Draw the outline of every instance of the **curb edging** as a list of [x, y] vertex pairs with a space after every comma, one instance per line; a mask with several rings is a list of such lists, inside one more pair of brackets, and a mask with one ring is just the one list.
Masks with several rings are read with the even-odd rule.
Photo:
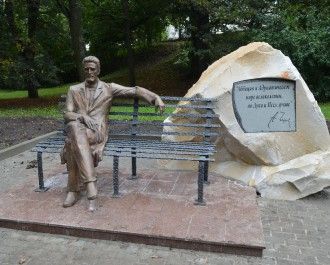
[[23, 152], [28, 150], [32, 148], [39, 142], [43, 140], [52, 136], [53, 136], [60, 132], [58, 131], [55, 131], [48, 133], [23, 142], [9, 147], [4, 149], [0, 150], [0, 161], [4, 160], [8, 158], [16, 155]]

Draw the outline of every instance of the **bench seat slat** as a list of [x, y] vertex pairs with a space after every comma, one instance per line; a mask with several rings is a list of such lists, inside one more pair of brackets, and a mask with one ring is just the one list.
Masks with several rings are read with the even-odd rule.
[[170, 156], [168, 155], [164, 156], [160, 155], [156, 155], [138, 154], [125, 153], [115, 152], [105, 152], [105, 155], [109, 156], [128, 157], [144, 158], [153, 159], [172, 160], [177, 160], [196, 161], [209, 161], [213, 162], [215, 160], [211, 158], [207, 158], [203, 156], [198, 157], [186, 156], [178, 156], [174, 155]]
[[193, 147], [176, 145], [170, 145], [168, 146], [151, 144], [141, 145], [136, 145], [128, 143], [129, 144], [111, 144], [111, 143], [105, 146], [111, 148], [119, 146], [123, 148], [134, 148], [134, 147], [138, 148], [153, 149], [157, 149], [170, 150], [174, 148], [181, 151], [181, 150], [200, 151], [210, 151], [214, 152], [215, 147], [197, 146]]
[[[210, 152], [215, 153], [215, 145], [210, 143], [183, 142], [170, 142], [158, 140], [147, 140], [125, 139], [119, 139], [109, 138], [109, 139], [105, 146], [105, 150], [109, 149], [124, 148], [129, 149], [134, 148], [148, 150], [166, 150], [166, 152], [171, 151], [173, 148], [178, 151], [201, 152]], [[49, 150], [49, 148], [57, 148], [59, 149], [63, 147], [64, 143], [64, 138], [55, 140], [50, 140], [41, 142], [36, 145], [36, 148]]]
[[[186, 147], [174, 146], [162, 147], [158, 145], [133, 145], [134, 144], [128, 145], [123, 145], [125, 144], [117, 145], [110, 144], [105, 146], [105, 151], [111, 150], [122, 151], [120, 150], [126, 151], [130, 151], [133, 149], [131, 148], [136, 148], [141, 152], [148, 152], [153, 153], [153, 152], [157, 153], [158, 152], [171, 153], [176, 152], [180, 153], [185, 152], [194, 154], [199, 153], [202, 155], [211, 155], [215, 152], [214, 148], [192, 148]], [[41, 150], [44, 149], [45, 151], [52, 148], [59, 149], [63, 148], [63, 143], [61, 144], [50, 144], [38, 145], [34, 148]], [[172, 150], [175, 147], [175, 151]], [[161, 148], [163, 150], [158, 150]], [[123, 150], [125, 149], [130, 149], [128, 150]], [[156, 150], [157, 151], [152, 151], [152, 150]]]
[[[123, 143], [136, 144], [142, 144], [140, 145], [149, 144], [156, 144], [164, 146], [172, 145], [183, 146], [192, 146], [211, 147], [215, 147], [215, 144], [208, 142], [192, 142], [188, 141], [176, 142], [168, 141], [139, 139], [135, 139], [135, 137], [134, 137], [130, 139], [126, 138], [125, 140], [117, 138], [109, 137], [108, 140], [107, 144], [115, 143], [119, 142]], [[48, 144], [63, 144], [65, 139], [64, 135], [59, 137], [52, 137], [38, 143], [37, 145]]]
[[[147, 149], [138, 149], [133, 151], [133, 152], [138, 154], [142, 153], [155, 154], [166, 154], [170, 155], [174, 154], [181, 155], [199, 155], [203, 156], [207, 155], [211, 155], [214, 153], [210, 151], [208, 152], [197, 150], [193, 151], [185, 150], [157, 150], [149, 149], [145, 148]], [[105, 152], [121, 152], [123, 153], [132, 152], [132, 149], [130, 148], [107, 148], [106, 147]]]
[[[183, 136], [218, 136], [218, 133], [214, 133], [210, 132], [211, 133], [195, 132], [170, 132], [152, 133], [140, 133], [138, 132], [133, 134], [135, 136], [142, 137], [160, 137], [163, 135]], [[115, 133], [117, 134], [112, 134], [112, 136], [131, 136], [132, 134], [133, 133]]]
[[184, 127], [203, 128], [221, 128], [221, 125], [219, 124], [202, 124], [182, 123], [175, 123], [163, 122], [159, 122], [149, 121], [151, 122], [145, 121], [134, 121], [132, 120], [128, 121], [114, 120], [110, 120], [109, 123], [110, 127], [112, 125], [146, 125], [164, 127], [164, 126], [179, 127]]
[[[201, 161], [214, 161], [214, 159], [205, 157], [205, 156], [209, 156], [208, 154], [202, 155], [204, 154], [198, 153], [191, 155], [183, 153], [164, 154], [158, 153], [152, 153], [134, 152], [137, 154], [132, 154], [132, 152], [126, 152], [112, 151], [114, 150], [109, 151], [105, 150], [103, 155], [110, 156], [128, 157], [145, 158], [155, 159], [176, 160], [180, 160]], [[34, 148], [34, 150], [32, 151], [39, 152], [56, 153], [60, 153], [61, 149], [62, 148], [45, 148], [47, 149], [39, 148]]]

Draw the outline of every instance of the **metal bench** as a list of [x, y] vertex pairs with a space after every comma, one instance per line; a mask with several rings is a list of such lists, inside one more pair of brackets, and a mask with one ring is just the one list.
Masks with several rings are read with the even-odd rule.
[[[197, 187], [198, 195], [195, 203], [199, 205], [204, 205], [205, 203], [203, 196], [203, 184], [208, 182], [208, 174], [209, 162], [214, 161], [212, 156], [215, 152], [214, 140], [218, 135], [220, 125], [214, 119], [218, 116], [213, 112], [215, 99], [188, 98], [176, 97], [161, 97], [165, 104], [165, 111], [163, 114], [155, 113], [152, 106], [145, 104], [139, 104], [138, 99], [134, 99], [134, 103], [125, 101], [119, 102], [114, 101], [110, 115], [110, 128], [109, 137], [104, 150], [104, 156], [113, 156], [113, 197], [119, 197], [119, 178], [118, 173], [119, 157], [130, 157], [132, 164], [132, 172], [131, 179], [137, 179], [137, 159], [143, 159], [179, 160], [194, 161], [199, 161]], [[64, 145], [65, 134], [60, 132], [57, 135], [39, 143], [31, 150], [37, 153], [39, 187], [36, 191], [46, 191], [48, 187], [45, 187], [43, 177], [42, 153], [59, 153]], [[194, 137], [193, 141], [167, 141], [161, 138], [172, 135], [182, 137]], [[164, 117], [179, 117], [182, 122], [178, 123], [164, 122]], [[176, 131], [166, 130], [162, 130], [166, 127], [174, 127], [182, 129]], [[185, 111], [175, 112], [175, 108], [179, 108]]]

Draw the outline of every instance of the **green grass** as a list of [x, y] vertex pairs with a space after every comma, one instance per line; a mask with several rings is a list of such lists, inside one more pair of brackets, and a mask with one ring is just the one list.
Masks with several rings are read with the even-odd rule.
[[[50, 106], [41, 108], [37, 107], [25, 108], [0, 108], [0, 117], [49, 117], [58, 119], [62, 119], [63, 115], [57, 106]], [[141, 115], [139, 118], [140, 121], [162, 121], [167, 117], [163, 116], [145, 116]], [[113, 115], [109, 116], [110, 119], [115, 120], [131, 120], [132, 116], [130, 113], [126, 115]], [[134, 109], [131, 107], [119, 107], [115, 106], [117, 107], [112, 107], [111, 112], [127, 112], [131, 113]], [[140, 113], [155, 113], [155, 107], [145, 107], [140, 109]], [[166, 109], [166, 113], [170, 113], [175, 109], [171, 108]]]
[[321, 103], [320, 106], [321, 109], [326, 119], [326, 120], [330, 120], [330, 102], [326, 102], [328, 103]]
[[0, 117], [50, 117], [60, 119], [62, 118], [62, 115], [56, 106], [48, 106], [50, 107], [46, 107], [38, 108], [40, 107], [22, 108], [0, 108]]
[[[62, 115], [59, 110], [57, 106], [50, 106], [46, 107], [42, 107], [16, 108], [0, 108], [0, 117], [51, 117], [61, 119]], [[330, 120], [330, 102], [326, 103], [321, 103], [320, 107], [326, 119], [326, 120]], [[62, 86], [55, 89], [55, 93], [51, 92], [44, 88], [43, 91], [44, 95], [50, 95], [54, 96], [57, 92], [59, 96], [60, 95], [65, 93], [65, 89], [69, 86]], [[130, 107], [112, 107], [112, 111], [127, 112], [131, 112], [134, 110]], [[165, 118], [161, 116], [152, 116], [150, 117], [143, 117], [142, 120], [157, 120], [159, 121]], [[126, 115], [118, 115], [111, 118], [121, 120], [127, 120], [131, 118]], [[153, 114], [154, 110], [153, 106], [148, 108], [141, 108], [140, 111], [143, 112], [149, 112]], [[165, 109], [169, 113], [175, 109]], [[1, 90], [0, 97], [4, 94]], [[14, 91], [13, 93], [20, 92], [24, 92], [22, 91]], [[10, 98], [9, 95], [6, 99]]]
[[[69, 87], [69, 84], [64, 85], [55, 87], [47, 88], [42, 88], [38, 89], [39, 96], [42, 97], [52, 97], [59, 96], [63, 94], [66, 94]], [[0, 100], [3, 99], [9, 99], [22, 98], [26, 98], [27, 96], [27, 91], [21, 90], [0, 90]]]
[[[142, 114], [145, 113], [154, 113], [159, 114], [159, 112], [156, 113], [154, 107], [142, 107], [140, 108], [139, 109], [139, 121], [159, 121], [161, 122], [166, 119], [166, 116], [161, 115], [153, 116], [146, 116]], [[134, 108], [130, 107], [120, 107], [116, 106], [111, 108], [111, 112], [125, 112], [132, 113]], [[131, 120], [132, 118], [132, 114], [128, 114], [126, 115], [111, 115], [108, 117], [112, 120]], [[168, 108], [165, 110], [165, 114], [168, 113], [172, 113], [174, 110], [174, 108]]]

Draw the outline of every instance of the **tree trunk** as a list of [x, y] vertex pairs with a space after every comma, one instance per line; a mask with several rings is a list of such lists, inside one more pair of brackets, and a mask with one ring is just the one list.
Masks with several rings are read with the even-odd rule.
[[21, 45], [22, 49], [19, 51], [19, 55], [22, 59], [24, 63], [23, 66], [23, 71], [25, 86], [28, 91], [28, 98], [38, 98], [38, 89], [37, 91], [38, 84], [35, 72], [36, 72], [35, 67], [36, 40], [35, 39], [39, 14], [40, 0], [26, 0], [27, 8], [27, 16], [28, 36], [27, 40], [22, 40], [15, 22], [14, 5], [12, 0], [7, 0], [5, 3], [5, 12], [7, 20], [8, 25], [12, 35], [15, 46], [20, 47]]
[[182, 40], [182, 29], [180, 25], [178, 28], [178, 39], [181, 40]]
[[38, 98], [38, 89], [37, 91], [38, 84], [35, 72], [35, 64], [36, 42], [35, 37], [37, 28], [37, 24], [39, 15], [40, 0], [26, 0], [27, 5], [28, 17], [28, 40], [24, 47], [23, 52], [23, 59], [24, 57], [26, 67], [25, 72], [25, 80], [28, 92], [28, 98]]
[[11, 34], [15, 42], [17, 41], [18, 37], [18, 33], [15, 21], [14, 14], [14, 10], [13, 1], [11, 0], [7, 0], [4, 5], [4, 9], [7, 21]]
[[152, 39], [151, 28], [149, 24], [147, 24], [145, 29], [146, 35], [146, 46], [148, 50], [151, 48], [152, 44]]
[[78, 76], [80, 81], [84, 81], [84, 73], [82, 67], [82, 61], [86, 53], [85, 45], [82, 32], [82, 13], [80, 3], [80, 1], [76, 0], [69, 0], [69, 9], [68, 16], [71, 39], [74, 56], [75, 65], [77, 69]]
[[135, 73], [134, 58], [134, 54], [132, 46], [131, 35], [130, 23], [129, 8], [129, 4], [128, 0], [123, 0], [123, 4], [125, 23], [125, 43], [127, 51], [127, 55], [129, 72], [129, 78], [130, 86], [136, 86]]
[[191, 68], [193, 77], [199, 77], [203, 71], [207, 68], [209, 61], [209, 52], [208, 37], [210, 33], [210, 29], [209, 16], [207, 9], [198, 9], [193, 8], [190, 16], [191, 26], [192, 24], [191, 31], [191, 40], [193, 48], [194, 48], [190, 55]]

